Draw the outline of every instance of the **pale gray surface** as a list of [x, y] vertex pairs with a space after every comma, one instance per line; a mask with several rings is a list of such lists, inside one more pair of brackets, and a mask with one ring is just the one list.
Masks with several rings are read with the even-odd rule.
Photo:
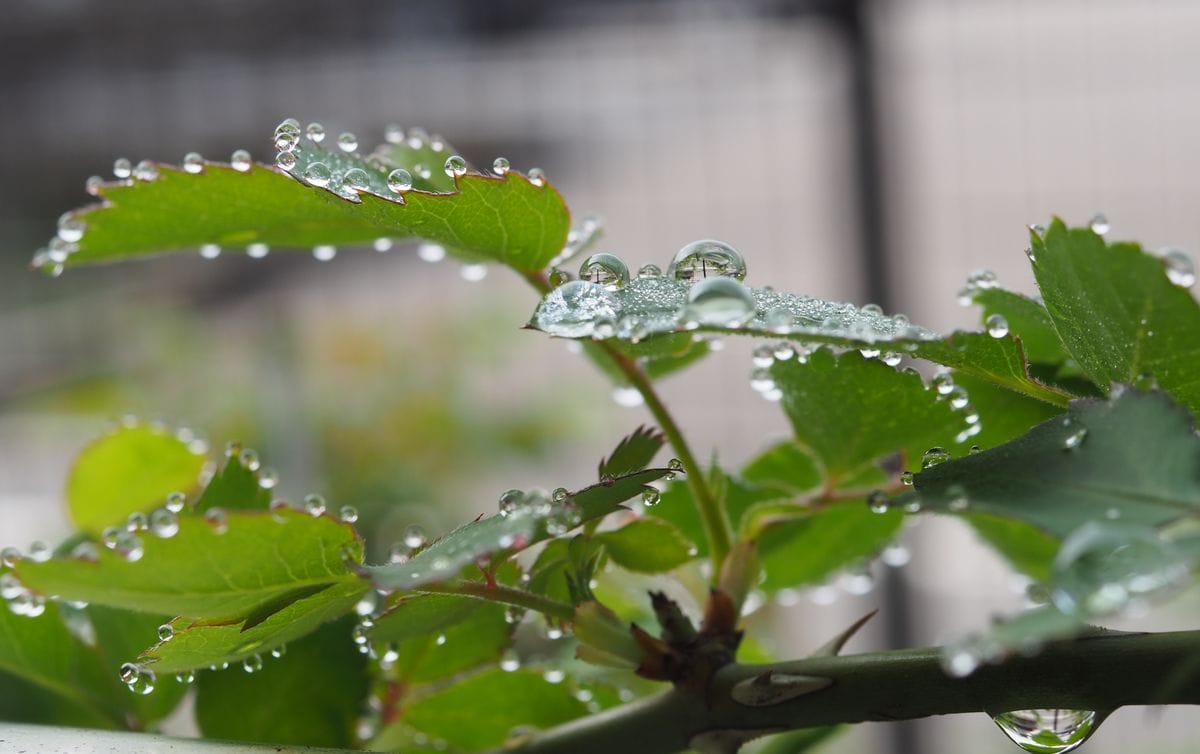
[[129, 733], [57, 727], [24, 725], [0, 722], [0, 750], [6, 754], [267, 754], [284, 754], [304, 752], [333, 752], [345, 750], [270, 745], [263, 746], [224, 742], [177, 739], [159, 735], [139, 733]]

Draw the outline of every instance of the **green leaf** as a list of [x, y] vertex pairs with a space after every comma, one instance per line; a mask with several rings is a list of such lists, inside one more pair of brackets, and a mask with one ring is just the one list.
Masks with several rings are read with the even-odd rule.
[[765, 576], [762, 586], [769, 591], [821, 583], [840, 570], [871, 558], [897, 535], [903, 522], [903, 514], [895, 509], [881, 514], [871, 512], [864, 501], [845, 502], [824, 510], [767, 528], [758, 539], [760, 557]]
[[204, 737], [281, 744], [348, 748], [355, 744], [355, 724], [361, 712], [369, 684], [366, 657], [358, 652], [350, 636], [352, 621], [343, 619], [291, 644], [283, 658], [265, 660], [261, 670], [249, 675], [240, 667], [218, 672], [201, 672], [197, 679], [196, 718]]
[[785, 441], [774, 446], [750, 462], [741, 471], [741, 478], [761, 487], [770, 487], [790, 496], [800, 494], [818, 488], [822, 481], [822, 475], [816, 461], [810, 453], [792, 441]]
[[[255, 655], [262, 655], [310, 634], [322, 625], [346, 615], [367, 592], [370, 586], [364, 581], [353, 579], [316, 587], [316, 592], [294, 599], [291, 594], [284, 595], [284, 603], [264, 616], [226, 622], [201, 621], [188, 618], [178, 618], [170, 622], [175, 634], [168, 640], [160, 642], [144, 651], [139, 659], [157, 673], [175, 673], [242, 661]], [[145, 642], [138, 649], [145, 649]]]
[[1029, 361], [1040, 364], [1061, 365], [1067, 360], [1068, 356], [1051, 319], [1044, 305], [1024, 295], [998, 287], [979, 289], [973, 295], [973, 302], [982, 308], [981, 317], [984, 322], [990, 317], [997, 315], [1004, 318], [1010, 333], [1018, 338]]
[[1069, 229], [1056, 218], [1043, 238], [1033, 236], [1034, 272], [1048, 311], [1069, 352], [1096, 385], [1106, 392], [1113, 383], [1139, 383], [1151, 374], [1159, 386], [1192, 412], [1200, 412], [1200, 380], [1196, 379], [1196, 362], [1200, 355], [1200, 306], [1187, 289], [1172, 284], [1164, 271], [1164, 263], [1131, 243], [1108, 244], [1090, 229]]
[[[708, 549], [704, 526], [687, 484], [681, 481], [676, 481], [667, 485], [661, 496], [659, 504], [649, 509], [646, 514], [672, 523], [691, 543], [699, 557], [707, 557]], [[726, 475], [725, 482], [724, 510], [731, 521], [739, 521], [749, 509], [757, 503], [769, 500], [777, 500], [781, 493], [776, 489], [749, 484], [738, 478]]]
[[26, 586], [39, 592], [101, 605], [200, 618], [233, 620], [246, 617], [255, 610], [305, 588], [332, 585], [357, 578], [342, 558], [361, 563], [362, 545], [352, 527], [327, 517], [313, 517], [303, 513], [284, 510], [270, 513], [236, 512], [228, 514], [228, 528], [215, 527], [200, 517], [181, 516], [177, 535], [164, 539], [141, 533], [142, 557], [131, 563], [114, 551], [102, 548], [96, 561], [62, 557], [43, 562], [20, 560], [15, 571]]
[[67, 629], [56, 605], [49, 603], [38, 617], [18, 615], [8, 609], [0, 609], [0, 719], [37, 723], [106, 728], [124, 727], [124, 713], [118, 693], [129, 693], [115, 688], [119, 682], [114, 674], [110, 676], [98, 654], [74, 637]]
[[645, 573], [660, 573], [668, 571], [691, 560], [692, 545], [676, 527], [664, 520], [652, 518], [640, 518], [616, 530], [596, 535], [596, 539], [603, 544], [611, 560], [627, 570]]
[[1032, 377], [1021, 343], [1011, 335], [999, 338], [984, 333], [956, 332], [941, 340], [920, 343], [909, 351], [913, 356], [937, 363], [1053, 405], [1064, 406], [1071, 397], [1060, 389], [1043, 384]]
[[67, 501], [72, 520], [80, 528], [95, 534], [107, 526], [123, 522], [131, 513], [148, 511], [162, 505], [167, 495], [175, 491], [187, 492], [196, 488], [206, 460], [204, 454], [195, 452], [196, 447], [158, 426], [142, 424], [122, 424], [118, 428], [94, 441], [83, 450], [77, 459], [67, 482]]
[[507, 609], [505, 605], [477, 600], [479, 608], [452, 625], [401, 641], [397, 648], [399, 656], [395, 664], [396, 677], [409, 684], [426, 683], [448, 677], [498, 660], [511, 643], [515, 625], [509, 623], [506, 617]]
[[[393, 166], [304, 144], [294, 152], [298, 161], [293, 171], [298, 177], [315, 161], [331, 166], [336, 174], [325, 189], [311, 186], [277, 168], [256, 164], [244, 172], [219, 163], [206, 162], [201, 173], [190, 174], [168, 165], [158, 165], [156, 178], [103, 184], [96, 193], [104, 201], [71, 214], [87, 226], [64, 265], [109, 262], [211, 243], [239, 249], [255, 243], [288, 248], [309, 248], [320, 244], [353, 245], [369, 243], [380, 237], [419, 237], [447, 245], [475, 257], [503, 263], [525, 273], [540, 270], [564, 247], [570, 215], [559, 193], [549, 183], [539, 186], [514, 171], [502, 177], [469, 174], [458, 177], [454, 193], [406, 192], [403, 197], [388, 190], [386, 178]], [[342, 174], [351, 169], [363, 170], [370, 188], [357, 193], [341, 186]], [[44, 251], [35, 258], [35, 265], [55, 264]], [[429, 167], [435, 172], [444, 169], [441, 163]]]
[[998, 552], [1017, 570], [1042, 583], [1049, 581], [1052, 564], [1061, 542], [1033, 525], [1023, 521], [982, 513], [966, 513], [961, 516], [984, 541]]
[[969, 426], [961, 413], [956, 412], [932, 390], [927, 389], [919, 375], [897, 371], [881, 362], [850, 352], [837, 356], [827, 349], [818, 349], [803, 363], [795, 359], [775, 362], [769, 370], [777, 388], [783, 392], [782, 405], [792, 424], [797, 440], [820, 460], [828, 478], [835, 482], [892, 453], [906, 451], [909, 458], [918, 457], [929, 446], [948, 445]]
[[154, 693], [146, 695], [132, 694], [119, 679], [121, 666], [132, 661], [145, 646], [158, 638], [158, 627], [169, 620], [166, 616], [140, 613], [90, 604], [84, 611], [95, 633], [96, 649], [103, 663], [106, 680], [110, 680], [112, 693], [119, 696], [144, 728], [168, 716], [178, 705], [186, 694], [187, 686], [163, 677], [156, 679]]
[[422, 129], [411, 129], [407, 137], [402, 133], [396, 134], [389, 128], [389, 139], [376, 147], [374, 151], [367, 159], [391, 167], [403, 167], [409, 170], [414, 190], [437, 193], [449, 193], [455, 191], [455, 180], [443, 170], [446, 159], [458, 151], [438, 135], [426, 136]]
[[1200, 509], [1200, 439], [1195, 435], [1192, 417], [1160, 393], [1144, 393], [1126, 388], [1115, 392], [1111, 401], [1088, 399], [1073, 401], [1067, 414], [1039, 424], [1017, 439], [997, 447], [932, 466], [916, 475], [913, 493], [925, 508], [962, 511], [965, 502], [971, 510], [1026, 521], [1057, 537], [1064, 537], [1086, 521], [1115, 516], [1128, 525], [1159, 526]]
[[262, 485], [262, 475], [257, 466], [257, 458], [253, 464], [242, 463], [236, 452], [228, 457], [223, 466], [212, 478], [195, 504], [195, 510], [202, 512], [214, 508], [225, 510], [267, 510], [271, 500], [270, 490]]
[[563, 534], [579, 525], [615, 512], [620, 504], [642, 493], [648, 483], [673, 473], [669, 468], [645, 470], [619, 476], [609, 482], [602, 482], [568, 495], [568, 499], [561, 503], [526, 501], [506, 515], [497, 515], [477, 520], [457, 528], [419, 552], [406, 562], [366, 567], [376, 587], [389, 590], [416, 588], [423, 584], [446, 580], [483, 559], [512, 554], [546, 539]]
[[525, 670], [510, 672], [491, 670], [461, 681], [438, 693], [414, 700], [409, 706], [404, 718], [408, 724], [429, 735], [446, 741], [450, 746], [470, 750], [478, 750], [503, 744], [510, 730], [518, 725], [546, 728], [566, 722], [586, 714], [586, 708], [564, 684], [550, 684], [537, 672]]
[[607, 474], [614, 477], [640, 471], [648, 466], [664, 443], [664, 436], [657, 428], [641, 426], [622, 440], [607, 459], [603, 459], [599, 465], [598, 476], [603, 479]]
[[954, 384], [966, 390], [971, 408], [979, 415], [979, 431], [969, 441], [983, 448], [992, 447], [1008, 441], [1024, 433], [1031, 427], [1063, 413], [1063, 408], [1025, 396], [979, 378], [957, 372], [953, 374]]
[[376, 620], [370, 636], [376, 641], [387, 642], [399, 642], [439, 633], [466, 620], [487, 605], [485, 601], [472, 597], [436, 594], [418, 594], [404, 597]]

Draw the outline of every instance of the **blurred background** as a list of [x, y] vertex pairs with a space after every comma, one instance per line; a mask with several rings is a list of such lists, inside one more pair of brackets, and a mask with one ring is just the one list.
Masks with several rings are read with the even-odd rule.
[[[618, 406], [605, 379], [562, 344], [519, 329], [535, 303], [522, 281], [498, 268], [482, 283], [464, 281], [457, 263], [426, 264], [407, 246], [385, 254], [345, 251], [326, 264], [305, 253], [274, 252], [260, 261], [229, 253], [214, 263], [189, 255], [45, 278], [26, 269], [62, 211], [88, 202], [83, 179], [110, 173], [114, 157], [178, 162], [188, 150], [222, 161], [237, 147], [269, 161], [271, 130], [286, 115], [355, 133], [369, 146], [391, 121], [444, 134], [476, 165], [503, 154], [519, 169], [541, 166], [580, 216], [594, 212], [605, 220], [601, 250], [665, 267], [677, 248], [696, 238], [720, 238], [742, 250], [752, 283], [862, 304], [873, 301], [940, 332], [978, 323], [954, 298], [968, 272], [987, 266], [1010, 288], [1033, 290], [1024, 255], [1027, 225], [1057, 214], [1078, 225], [1099, 210], [1112, 222], [1111, 237], [1200, 249], [1200, 105], [1200, 5], [1186, 0], [874, 0], [773, 0], [326, 2], [7, 0], [0, 32], [0, 166], [0, 540], [21, 545], [66, 534], [61, 491], [73, 455], [117, 416], [130, 413], [194, 427], [218, 446], [235, 437], [258, 449], [290, 498], [321, 491], [334, 505], [355, 504], [382, 541], [413, 521], [435, 532], [492, 508], [501, 489], [582, 483], [618, 438], [649, 417], [642, 408]], [[906, 532], [912, 562], [899, 572], [876, 562], [874, 592], [835, 582], [790, 605], [764, 608], [781, 654], [802, 653], [875, 605], [886, 609], [854, 649], [936, 643], [1020, 606], [1022, 584], [955, 522], [931, 519]], [[748, 346], [730, 342], [724, 352], [665, 382], [664, 394], [702, 455], [712, 448], [731, 469], [788, 432], [781, 412], [750, 390]], [[1014, 751], [985, 715], [894, 725], [866, 725], [832, 742], [826, 751], [908, 754]], [[1092, 752], [1194, 752], [1195, 712], [1129, 709], [1117, 713], [1086, 748]], [[1158, 627], [1184, 627], [1196, 614], [1196, 601], [1154, 619]]]

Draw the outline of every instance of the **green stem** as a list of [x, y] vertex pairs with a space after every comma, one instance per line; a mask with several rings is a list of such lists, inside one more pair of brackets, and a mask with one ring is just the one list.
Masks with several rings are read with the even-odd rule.
[[460, 581], [445, 583], [424, 585], [419, 588], [420, 592], [467, 596], [489, 601], [526, 608], [563, 621], [573, 621], [575, 610], [574, 606], [526, 591], [498, 584], [490, 585], [485, 582], [471, 581]]
[[706, 483], [703, 470], [697, 461], [679, 427], [657, 394], [649, 378], [632, 359], [607, 342], [599, 341], [597, 345], [621, 371], [642, 396], [646, 406], [658, 423], [683, 467], [687, 481], [703, 523], [713, 565], [713, 575], [714, 581], [732, 545], [733, 536], [730, 524], [722, 508]]
[[[683, 467], [688, 485], [702, 520], [713, 566], [712, 579], [716, 580], [733, 541], [732, 528], [723, 510], [707, 484], [702, 470], [679, 427], [658, 395], [650, 379], [634, 360], [605, 341], [596, 341], [597, 349], [606, 355], [640, 394], [646, 406], [659, 425]], [[525, 280], [540, 293], [546, 294], [551, 288], [544, 272], [524, 273]]]
[[[938, 647], [836, 657], [825, 657], [757, 666], [732, 664], [719, 671], [704, 694], [674, 690], [545, 731], [514, 751], [524, 754], [606, 754], [613, 751], [632, 751], [638, 754], [666, 754], [688, 748], [696, 735], [712, 732], [763, 734], [835, 724], [913, 719], [936, 715], [1050, 708], [1109, 711], [1125, 705], [1200, 704], [1200, 676], [1193, 661], [1200, 651], [1200, 631], [1174, 633], [1107, 635], [1049, 644], [1036, 657], [1014, 657], [998, 665], [984, 666], [966, 678], [951, 678], [943, 671]], [[748, 707], [732, 699], [733, 686], [768, 672], [825, 677], [834, 681], [829, 687], [769, 706]]]

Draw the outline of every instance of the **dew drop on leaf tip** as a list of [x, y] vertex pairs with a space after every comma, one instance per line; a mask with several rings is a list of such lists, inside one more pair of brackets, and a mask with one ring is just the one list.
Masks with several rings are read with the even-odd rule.
[[1165, 268], [1168, 279], [1174, 285], [1185, 288], [1190, 288], [1196, 283], [1196, 276], [1194, 266], [1190, 256], [1180, 249], [1176, 248], [1164, 248], [1157, 252]]
[[1111, 228], [1110, 224], [1106, 216], [1102, 213], [1094, 213], [1089, 219], [1088, 224], [1090, 229], [1095, 233], [1102, 236], [1108, 233]]

